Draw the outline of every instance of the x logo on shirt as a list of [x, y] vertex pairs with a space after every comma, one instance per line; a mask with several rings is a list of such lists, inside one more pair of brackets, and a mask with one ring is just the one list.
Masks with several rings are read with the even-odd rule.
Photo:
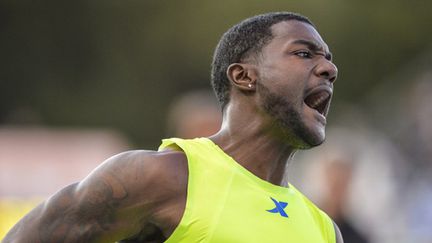
[[270, 197], [273, 202], [274, 202], [275, 206], [276, 207], [270, 210], [265, 210], [272, 213], [278, 213], [283, 217], [288, 217], [288, 216], [284, 210], [288, 204], [287, 202], [282, 202], [278, 201], [271, 197]]

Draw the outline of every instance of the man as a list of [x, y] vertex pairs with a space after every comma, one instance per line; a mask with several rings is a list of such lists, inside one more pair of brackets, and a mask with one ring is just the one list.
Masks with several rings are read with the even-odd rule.
[[233, 27], [224, 34], [216, 49], [212, 69], [212, 84], [223, 110], [223, 121], [220, 131], [211, 137], [191, 140], [165, 139], [158, 151], [133, 151], [122, 153], [107, 160], [82, 181], [64, 188], [31, 212], [16, 225], [5, 238], [5, 242], [163, 242], [275, 242], [342, 242], [338, 229], [329, 218], [291, 185], [281, 185], [285, 175], [287, 162], [296, 150], [310, 148], [324, 142], [326, 119], [337, 71], [327, 46], [310, 21], [305, 17], [291, 13], [270, 13], [248, 19]]

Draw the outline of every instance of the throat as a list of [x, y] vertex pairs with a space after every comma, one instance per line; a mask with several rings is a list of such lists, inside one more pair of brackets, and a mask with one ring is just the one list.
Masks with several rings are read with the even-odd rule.
[[244, 139], [237, 141], [228, 141], [224, 139], [221, 140], [217, 137], [212, 137], [211, 139], [221, 150], [234, 159], [237, 163], [256, 176], [275, 185], [281, 186], [285, 184], [287, 171], [286, 169], [288, 164], [294, 153], [292, 149], [286, 145], [281, 145], [281, 143], [269, 142], [269, 140], [256, 137], [256, 138], [244, 140]]
[[288, 162], [286, 159], [285, 161], [269, 162], [260, 166], [252, 167], [254, 166], [248, 166], [251, 168], [244, 167], [247, 169], [258, 177], [275, 185], [282, 186], [286, 186], [287, 174], [287, 166]]

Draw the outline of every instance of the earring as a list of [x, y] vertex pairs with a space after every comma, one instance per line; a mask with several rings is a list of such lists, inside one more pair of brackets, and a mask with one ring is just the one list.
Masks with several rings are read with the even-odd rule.
[[252, 84], [249, 83], [248, 86], [250, 88], [252, 88]]

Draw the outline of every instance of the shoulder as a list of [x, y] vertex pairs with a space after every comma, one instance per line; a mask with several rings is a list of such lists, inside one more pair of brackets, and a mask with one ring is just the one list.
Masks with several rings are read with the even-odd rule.
[[166, 150], [162, 151], [138, 150], [131, 150], [116, 155], [103, 162], [94, 172], [101, 171], [115, 171], [115, 173], [125, 173], [131, 175], [133, 174], [135, 179], [143, 178], [143, 175], [153, 176], [157, 173], [162, 175], [171, 171], [175, 167], [183, 166], [187, 165], [187, 159], [185, 154], [181, 151]]
[[126, 185], [131, 193], [135, 192], [139, 194], [146, 192], [157, 192], [156, 188], [163, 187], [170, 184], [175, 184], [182, 180], [187, 179], [187, 160], [186, 156], [183, 152], [167, 150], [163, 151], [133, 150], [118, 154], [106, 160], [97, 168], [84, 180], [79, 184], [84, 187], [88, 181], [94, 178], [116, 184]]
[[107, 195], [111, 201], [118, 202], [115, 207], [122, 208], [126, 208], [135, 207], [146, 212], [143, 217], [150, 216], [155, 208], [159, 205], [178, 197], [185, 193], [187, 186], [187, 160], [184, 153], [176, 151], [152, 151], [136, 150], [121, 153], [110, 158], [104, 162], [82, 181], [76, 186], [76, 196], [92, 200], [96, 203], [100, 200], [106, 200]]
[[124, 209], [131, 210], [138, 214], [141, 222], [145, 222], [156, 214], [161, 205], [166, 205], [170, 202], [184, 196], [187, 190], [187, 181], [188, 175], [186, 155], [180, 151], [157, 151], [135, 150], [121, 153], [114, 156], [106, 160], [78, 185], [77, 190], [85, 196], [87, 201], [91, 200], [96, 203], [99, 201], [109, 200], [115, 207], [121, 211]]
[[150, 169], [155, 168], [169, 164], [175, 165], [173, 164], [179, 163], [186, 162], [186, 155], [182, 151], [166, 150], [161, 151], [143, 150], [133, 150], [129, 151], [123, 152], [113, 156], [102, 163], [100, 167], [105, 168], [115, 167], [117, 169], [128, 170], [132, 167], [136, 169], [137, 167], [143, 169]]

